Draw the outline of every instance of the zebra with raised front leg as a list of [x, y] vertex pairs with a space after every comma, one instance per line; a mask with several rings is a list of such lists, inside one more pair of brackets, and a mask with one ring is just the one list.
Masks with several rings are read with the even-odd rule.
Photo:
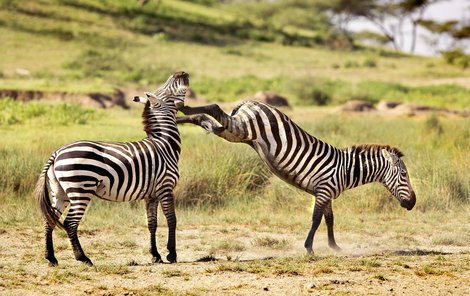
[[[167, 248], [169, 252], [167, 260], [175, 263], [177, 259], [175, 231], [177, 222], [175, 213], [173, 191], [179, 178], [178, 165], [181, 143], [175, 117], [177, 112], [176, 103], [183, 102], [189, 83], [189, 75], [183, 71], [174, 74], [154, 93], [147, 93], [148, 100], [142, 113], [144, 129], [148, 137], [136, 142], [114, 142], [80, 141], [63, 146], [54, 152], [45, 166], [37, 183], [36, 198], [41, 210], [45, 223], [45, 257], [52, 266], [59, 264], [54, 254], [52, 235], [53, 230], [56, 225], [66, 230], [76, 259], [92, 267], [92, 262], [85, 254], [78, 239], [77, 230], [81, 219], [91, 199], [95, 197], [110, 201], [122, 201], [145, 200], [150, 238], [150, 250], [153, 262], [163, 262], [156, 246], [157, 213], [158, 203], [160, 202], [169, 227]], [[70, 206], [63, 223], [59, 220], [67, 206]], [[52, 197], [51, 203], [47, 186], [49, 186]]]
[[341, 149], [332, 146], [310, 135], [294, 123], [290, 118], [280, 111], [266, 104], [255, 101], [247, 101], [240, 104], [228, 115], [216, 104], [198, 107], [189, 107], [178, 103], [178, 109], [189, 116], [177, 117], [177, 124], [188, 123], [196, 124], [230, 142], [236, 142], [245, 143], [251, 146], [268, 166], [273, 173], [285, 181], [315, 196], [315, 202], [311, 227], [305, 242], [305, 248], [311, 254], [314, 235], [324, 215], [327, 228], [329, 246], [336, 250], [340, 250], [335, 240], [333, 227], [334, 223], [332, 200], [340, 195], [344, 191], [370, 182], [381, 182], [400, 202], [401, 206], [409, 210], [414, 207], [416, 200], [415, 194], [410, 182], [406, 166], [401, 158], [403, 154], [396, 148], [383, 145], [359, 145]]

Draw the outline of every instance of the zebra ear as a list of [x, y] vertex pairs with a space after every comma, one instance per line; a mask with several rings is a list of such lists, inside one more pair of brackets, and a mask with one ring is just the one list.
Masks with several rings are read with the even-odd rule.
[[387, 150], [386, 149], [382, 149], [381, 151], [384, 158], [391, 163], [394, 164], [397, 162], [398, 158], [395, 154], [391, 153]]
[[158, 99], [156, 95], [152, 93], [146, 92], [145, 93], [148, 99], [151, 103], [151, 104], [155, 104]]
[[147, 104], [145, 103], [149, 100], [148, 99], [140, 96], [135, 96], [133, 99], [134, 102], [142, 103], [143, 104]]

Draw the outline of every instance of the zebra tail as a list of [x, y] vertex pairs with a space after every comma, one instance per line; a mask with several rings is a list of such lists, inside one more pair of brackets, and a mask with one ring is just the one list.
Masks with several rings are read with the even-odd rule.
[[60, 229], [65, 229], [63, 223], [59, 221], [60, 216], [57, 215], [57, 212], [52, 206], [47, 186], [47, 177], [46, 175], [49, 168], [55, 159], [55, 155], [53, 155], [44, 167], [42, 172], [36, 185], [35, 193], [35, 197], [43, 217], [48, 224], [52, 226], [57, 225]]

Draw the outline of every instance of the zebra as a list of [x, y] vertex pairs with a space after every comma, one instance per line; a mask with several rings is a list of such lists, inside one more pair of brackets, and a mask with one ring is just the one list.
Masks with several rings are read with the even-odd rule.
[[191, 107], [178, 104], [178, 109], [188, 116], [177, 117], [177, 124], [189, 123], [196, 124], [230, 142], [246, 143], [254, 149], [272, 172], [286, 182], [315, 196], [315, 201], [312, 218], [312, 224], [304, 245], [308, 253], [312, 253], [313, 237], [324, 215], [327, 227], [328, 243], [331, 248], [337, 251], [341, 250], [335, 240], [333, 227], [334, 223], [332, 200], [336, 198], [344, 191], [367, 183], [376, 182], [382, 183], [400, 203], [402, 207], [411, 210], [416, 202], [415, 193], [411, 185], [406, 166], [401, 158], [403, 154], [399, 149], [385, 145], [356, 145], [341, 150], [312, 136], [297, 125], [287, 116], [279, 110], [264, 103], [255, 101], [245, 101], [238, 105], [229, 116], [216, 104], [197, 107]]
[[[136, 142], [116, 142], [78, 141], [61, 147], [53, 153], [45, 165], [39, 178], [35, 194], [43, 217], [45, 229], [45, 256], [51, 267], [59, 264], [54, 254], [52, 233], [56, 225], [66, 231], [72, 246], [75, 258], [89, 266], [94, 264], [85, 254], [78, 239], [77, 229], [86, 209], [92, 198], [96, 197], [109, 201], [123, 202], [145, 199], [150, 240], [150, 251], [154, 264], [163, 262], [156, 246], [157, 215], [158, 203], [161, 203], [168, 225], [167, 260], [172, 263], [177, 261], [175, 230], [177, 221], [175, 213], [173, 190], [179, 178], [178, 165], [181, 141], [176, 122], [176, 103], [183, 102], [189, 83], [189, 75], [184, 72], [177, 72], [169, 77], [167, 81], [154, 93], [146, 93], [148, 99], [142, 114], [144, 129], [148, 137]], [[59, 220], [67, 206], [70, 206], [63, 222]], [[49, 186], [52, 199], [51, 203], [47, 186]], [[136, 96], [133, 101], [139, 101]]]

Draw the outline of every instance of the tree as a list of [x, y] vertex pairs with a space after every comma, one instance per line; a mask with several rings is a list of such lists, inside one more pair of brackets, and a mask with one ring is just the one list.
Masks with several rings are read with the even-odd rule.
[[404, 43], [404, 37], [403, 28], [405, 24], [411, 24], [412, 30], [410, 52], [414, 52], [416, 44], [418, 26], [423, 17], [424, 13], [429, 6], [443, 0], [354, 0], [350, 1], [342, 0], [337, 0], [333, 2], [331, 10], [335, 17], [337, 25], [342, 32], [346, 32], [347, 23], [356, 18], [364, 18], [374, 25], [388, 40], [396, 50], [403, 49]]

